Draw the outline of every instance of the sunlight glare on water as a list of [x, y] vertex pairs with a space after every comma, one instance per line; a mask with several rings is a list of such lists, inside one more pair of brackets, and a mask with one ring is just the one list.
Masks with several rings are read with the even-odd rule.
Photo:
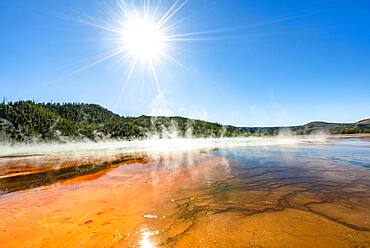
[[142, 232], [142, 237], [140, 243], [140, 244], [142, 248], [153, 248], [155, 247], [153, 243], [151, 242], [150, 237], [154, 235], [158, 235], [159, 233], [159, 231], [151, 231], [147, 229], [143, 229]]

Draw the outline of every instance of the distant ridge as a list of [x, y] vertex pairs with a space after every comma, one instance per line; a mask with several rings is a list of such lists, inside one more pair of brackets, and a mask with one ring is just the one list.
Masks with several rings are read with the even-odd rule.
[[30, 142], [53, 141], [64, 142], [74, 140], [86, 140], [97, 141], [107, 139], [122, 139], [127, 140], [147, 138], [147, 137], [170, 138], [174, 136], [187, 137], [226, 137], [249, 136], [272, 136], [284, 131], [297, 135], [304, 135], [317, 133], [338, 134], [370, 133], [370, 119], [366, 119], [353, 123], [330, 123], [319, 121], [311, 122], [301, 126], [277, 127], [237, 127], [176, 116], [172, 117], [156, 116], [123, 117], [110, 111], [96, 104], [74, 103], [36, 103], [32, 101], [17, 101], [19, 102], [0, 103], [0, 142]]
[[366, 119], [364, 119], [357, 122], [355, 123], [358, 125], [370, 125], [370, 118]]

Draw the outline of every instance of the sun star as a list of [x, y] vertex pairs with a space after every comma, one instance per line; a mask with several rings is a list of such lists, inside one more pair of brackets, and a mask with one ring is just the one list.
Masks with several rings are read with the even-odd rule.
[[125, 89], [127, 84], [135, 72], [137, 67], [141, 67], [140, 73], [149, 73], [154, 81], [159, 93], [160, 87], [156, 67], [160, 64], [165, 61], [182, 66], [183, 65], [168, 53], [177, 48], [174, 43], [182, 41], [188, 41], [197, 40], [192, 36], [198, 33], [179, 33], [175, 32], [177, 22], [171, 22], [174, 17], [185, 5], [187, 1], [177, 0], [164, 12], [160, 5], [155, 6], [150, 4], [149, 0], [145, 0], [141, 2], [117, 0], [117, 4], [115, 9], [111, 16], [113, 21], [107, 24], [98, 23], [93, 20], [80, 20], [85, 24], [101, 29], [108, 33], [107, 40], [113, 42], [114, 48], [102, 58], [72, 73], [83, 70], [109, 59], [113, 57], [119, 57], [119, 61], [125, 64], [127, 75], [122, 85], [121, 93]]

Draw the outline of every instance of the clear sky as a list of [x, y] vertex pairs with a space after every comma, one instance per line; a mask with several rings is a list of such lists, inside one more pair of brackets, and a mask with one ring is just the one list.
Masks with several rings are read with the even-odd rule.
[[[170, 55], [177, 59], [182, 65], [162, 61], [157, 70], [160, 87], [159, 93], [152, 79], [136, 71], [124, 91], [120, 94], [128, 69], [127, 65], [117, 63], [120, 58], [113, 58], [75, 73], [71, 73], [92, 63], [111, 48], [102, 30], [81, 23], [79, 19], [88, 18], [107, 24], [116, 5], [112, 2], [81, 0], [2, 0], [0, 4], [0, 96], [10, 100], [32, 99], [39, 101], [96, 103], [124, 116], [135, 116], [143, 114], [159, 114], [180, 115], [242, 126], [267, 126], [301, 124], [315, 120], [339, 122], [351, 122], [370, 117], [370, 1], [341, 1], [253, 0], [227, 1], [191, 0], [171, 19], [178, 33], [218, 30], [214, 32], [197, 35], [200, 40], [178, 42]], [[165, 10], [174, 2], [162, 1], [159, 10]]]

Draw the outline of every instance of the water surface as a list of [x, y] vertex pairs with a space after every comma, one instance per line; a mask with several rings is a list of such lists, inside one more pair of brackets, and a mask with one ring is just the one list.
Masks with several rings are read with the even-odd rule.
[[323, 142], [307, 142], [299, 144], [193, 149], [183, 151], [151, 152], [84, 155], [43, 155], [19, 157], [4, 157], [0, 159], [0, 243], [5, 247], [318, 247], [370, 247], [370, 143], [368, 139], [353, 138], [349, 139], [330, 139]]

